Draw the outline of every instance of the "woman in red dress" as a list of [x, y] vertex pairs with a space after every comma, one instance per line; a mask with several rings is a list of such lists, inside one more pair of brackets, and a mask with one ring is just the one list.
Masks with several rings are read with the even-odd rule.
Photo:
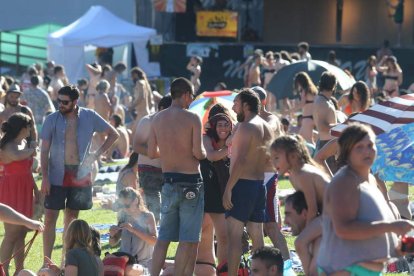
[[[0, 178], [0, 202], [11, 207], [18, 212], [28, 217], [32, 217], [34, 192], [36, 187], [31, 171], [32, 163], [32, 157], [36, 152], [36, 147], [29, 147], [26, 143], [25, 138], [29, 137], [32, 123], [30, 117], [22, 113], [15, 113], [2, 125], [1, 129], [4, 134], [0, 141], [0, 146], [1, 154], [0, 161], [3, 165], [3, 174]], [[4, 223], [5, 235], [0, 248], [0, 261], [2, 262], [10, 258], [13, 252], [18, 249], [23, 247], [28, 228], [24, 226]], [[22, 252], [15, 257], [16, 271], [20, 271], [23, 267], [24, 257]], [[4, 264], [4, 268], [7, 272], [9, 264]]]

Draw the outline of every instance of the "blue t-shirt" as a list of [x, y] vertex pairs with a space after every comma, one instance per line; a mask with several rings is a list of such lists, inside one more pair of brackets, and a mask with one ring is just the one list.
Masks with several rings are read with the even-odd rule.
[[[51, 143], [50, 147], [48, 167], [48, 174], [51, 185], [62, 186], [63, 182], [65, 166], [64, 162], [65, 158], [65, 134], [67, 121], [65, 116], [61, 112], [57, 111], [46, 117], [42, 128], [41, 139], [44, 141], [48, 141]], [[111, 126], [102, 117], [93, 110], [85, 108], [79, 107], [78, 111], [77, 132], [78, 155], [81, 163], [85, 159], [89, 152], [93, 135], [96, 132], [104, 132]]]

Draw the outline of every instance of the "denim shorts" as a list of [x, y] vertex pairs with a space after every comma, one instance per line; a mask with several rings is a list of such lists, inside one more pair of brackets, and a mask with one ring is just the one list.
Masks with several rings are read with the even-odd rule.
[[139, 178], [140, 186], [144, 192], [144, 197], [147, 208], [153, 213], [157, 222], [160, 220], [161, 198], [160, 192], [162, 188], [163, 182], [164, 181], [162, 171], [139, 170]]
[[[201, 237], [201, 229], [204, 211], [204, 189], [201, 176], [198, 174], [164, 173], [164, 184], [161, 193], [161, 217], [159, 234], [158, 239], [165, 241], [186, 242], [199, 242]], [[186, 191], [189, 189], [198, 189], [198, 193], [190, 193], [190, 196], [186, 197]]]

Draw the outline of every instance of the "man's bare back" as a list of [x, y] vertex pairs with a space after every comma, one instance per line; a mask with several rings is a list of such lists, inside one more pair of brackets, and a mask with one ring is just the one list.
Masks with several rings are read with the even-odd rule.
[[[147, 145], [150, 135], [152, 122], [156, 114], [152, 114], [144, 117], [138, 122], [134, 136], [134, 151], [139, 153], [138, 162], [139, 165], [147, 165], [159, 168], [161, 168], [161, 162], [159, 158], [151, 159], [146, 155], [142, 153]], [[144, 148], [141, 153], [138, 148]], [[143, 145], [137, 145], [141, 143]]]
[[124, 126], [121, 126], [117, 128], [117, 131], [119, 135], [118, 141], [117, 139], [116, 144], [116, 148], [122, 157], [127, 157], [129, 152], [129, 146], [130, 144], [129, 139], [129, 135], [127, 131]]
[[145, 116], [149, 114], [150, 114], [151, 104], [151, 93], [150, 88], [146, 83], [144, 80], [141, 80], [136, 82], [135, 89], [134, 97], [135, 97], [134, 101], [136, 114], [136, 122], [139, 122], [140, 119]]
[[256, 64], [254, 64], [250, 67], [248, 77], [248, 86], [250, 87], [255, 85], [259, 85], [261, 84], [260, 73], [260, 66]]
[[108, 95], [105, 93], [97, 93], [95, 97], [95, 111], [103, 118], [107, 121], [108, 121], [112, 111], [110, 101]]
[[198, 152], [194, 152], [193, 148], [198, 146], [194, 144], [198, 135], [192, 133], [200, 133], [198, 140], [201, 146], [201, 121], [197, 115], [184, 109], [172, 106], [158, 113], [154, 118], [152, 124], [152, 131], [155, 136], [156, 142], [159, 148], [160, 153], [161, 167], [163, 172], [176, 172], [188, 174], [194, 174], [199, 173], [199, 160], [195, 157], [201, 153]]
[[[272, 131], [272, 135], [271, 142], [282, 134], [282, 128], [280, 120], [277, 116], [267, 111], [261, 111], [260, 116], [263, 120], [267, 122], [270, 127]], [[268, 157], [266, 165], [265, 172], [273, 172], [276, 170], [275, 169], [270, 159]]]
[[263, 120], [267, 122], [271, 128], [274, 134], [274, 139], [281, 135], [282, 131], [282, 127], [280, 119], [277, 116], [270, 112], [266, 111], [261, 111], [260, 116]]
[[335, 107], [331, 101], [320, 95], [315, 97], [313, 112], [313, 118], [317, 129], [319, 133], [319, 140], [329, 140], [333, 138], [330, 134], [330, 128], [335, 125], [337, 120], [336, 117], [336, 112]]
[[[242, 163], [241, 174], [239, 179], [262, 180], [264, 179], [264, 175], [266, 164], [268, 160], [267, 153], [267, 146], [271, 141], [273, 137], [273, 131], [269, 124], [258, 116], [254, 116], [250, 121], [240, 123], [240, 124], [234, 136], [232, 144], [232, 156], [231, 160], [237, 160], [242, 157], [246, 161]], [[235, 162], [231, 162], [230, 173], [231, 174]], [[245, 155], [241, 156], [238, 155]]]

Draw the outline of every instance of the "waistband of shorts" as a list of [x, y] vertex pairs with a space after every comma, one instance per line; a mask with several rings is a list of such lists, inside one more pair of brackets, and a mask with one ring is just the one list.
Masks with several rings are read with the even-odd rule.
[[66, 165], [65, 163], [64, 168], [64, 170], [67, 171], [76, 171], [78, 170], [80, 166], [78, 165]]
[[139, 164], [138, 167], [138, 171], [141, 172], [153, 172], [162, 173], [162, 172], [161, 168], [152, 166], [150, 165]]
[[236, 184], [240, 183], [249, 184], [253, 184], [261, 186], [265, 185], [264, 180], [259, 180], [243, 179], [239, 179], [236, 183]]
[[190, 174], [176, 173], [166, 172], [168, 173], [163, 173], [164, 178], [164, 182], [168, 183], [183, 182], [197, 183], [202, 182], [202, 178], [200, 174], [199, 173], [195, 174]]

